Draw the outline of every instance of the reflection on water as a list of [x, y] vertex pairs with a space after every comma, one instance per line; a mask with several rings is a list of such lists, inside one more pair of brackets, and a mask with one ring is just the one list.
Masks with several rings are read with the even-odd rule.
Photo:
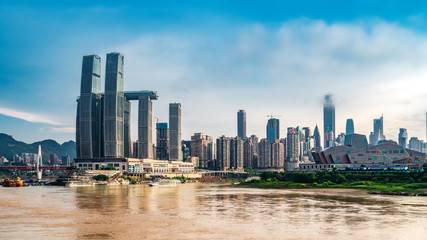
[[47, 187], [12, 188], [0, 188], [0, 239], [163, 239], [167, 238], [180, 239], [424, 239], [427, 232], [427, 198], [419, 197], [406, 197], [384, 196], [339, 192], [331, 193], [262, 189], [238, 188], [230, 186], [194, 184], [184, 184], [176, 187], [157, 187], [151, 188], [145, 185], [81, 187], [77, 188]]

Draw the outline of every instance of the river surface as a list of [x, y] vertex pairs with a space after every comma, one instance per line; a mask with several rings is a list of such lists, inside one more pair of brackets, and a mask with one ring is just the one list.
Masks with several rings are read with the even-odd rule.
[[372, 195], [356, 192], [337, 191], [319, 192], [245, 188], [207, 184], [183, 184], [176, 187], [149, 187], [145, 185], [81, 187], [74, 188], [56, 187], [0, 188], [0, 239], [333, 239], [427, 239], [427, 197], [388, 196]]

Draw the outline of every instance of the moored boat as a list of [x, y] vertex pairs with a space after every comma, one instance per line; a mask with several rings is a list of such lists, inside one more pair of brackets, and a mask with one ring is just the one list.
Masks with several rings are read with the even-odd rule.
[[23, 182], [18, 176], [15, 180], [11, 179], [5, 179], [2, 184], [3, 187], [27, 187], [28, 185], [23, 183]]

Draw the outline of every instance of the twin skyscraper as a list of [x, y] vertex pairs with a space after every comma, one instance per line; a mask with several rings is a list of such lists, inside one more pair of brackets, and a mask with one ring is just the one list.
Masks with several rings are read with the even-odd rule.
[[[81, 84], [81, 93], [78, 99], [76, 127], [77, 158], [118, 158], [135, 157], [153, 159], [152, 124], [152, 101], [158, 98], [157, 93], [153, 91], [124, 91], [124, 56], [120, 53], [107, 53], [105, 76], [105, 93], [101, 94], [101, 58], [96, 55], [83, 56]], [[171, 103], [169, 111], [170, 113], [170, 160], [176, 161], [182, 160], [181, 148], [181, 105], [178, 103]], [[136, 150], [133, 146], [131, 139], [131, 101], [138, 100], [138, 138]]]

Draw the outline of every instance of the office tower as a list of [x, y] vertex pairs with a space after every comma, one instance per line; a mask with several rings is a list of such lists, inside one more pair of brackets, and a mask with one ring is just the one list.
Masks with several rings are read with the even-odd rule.
[[133, 158], [137, 158], [138, 156], [138, 145], [139, 145], [138, 141], [132, 141], [132, 156]]
[[398, 144], [403, 147], [406, 148], [407, 146], [407, 141], [408, 137], [407, 130], [404, 128], [400, 128], [399, 131], [398, 140]]
[[107, 58], [105, 80], [104, 110], [104, 149], [105, 157], [124, 157], [124, 70], [124, 56], [120, 53], [108, 53]]
[[346, 133], [345, 133], [346, 135], [353, 134], [354, 134], [354, 124], [353, 119], [347, 119], [346, 124]]
[[280, 139], [280, 134], [279, 119], [274, 118], [270, 118], [268, 121], [266, 129], [267, 135], [267, 140], [270, 142], [268, 143], [273, 143], [275, 139]]
[[311, 132], [309, 127], [303, 127], [303, 130], [302, 128], [305, 138], [305, 140], [308, 140], [311, 136]]
[[[335, 140], [335, 106], [334, 104], [332, 95], [328, 94], [329, 95], [325, 95], [324, 100], [324, 109], [323, 107], [324, 113], [324, 146], [325, 148], [330, 147], [328, 143], [329, 142], [334, 142]], [[326, 139], [326, 134], [327, 132], [332, 133], [332, 138], [330, 139]]]
[[144, 158], [153, 159], [152, 148], [152, 144], [153, 146], [152, 139], [152, 102], [149, 96], [138, 96], [138, 158]]
[[383, 140], [385, 139], [383, 133], [383, 116], [382, 116], [378, 119], [374, 119], [373, 122], [373, 130], [374, 128], [373, 135], [373, 143], [371, 144], [375, 145], [378, 144], [378, 141]]
[[299, 134], [297, 130], [290, 128], [292, 129], [288, 129], [287, 138], [287, 161], [292, 162], [298, 162], [300, 157], [300, 145]]
[[191, 138], [191, 156], [194, 157], [198, 157], [199, 159], [199, 167], [202, 168], [206, 168], [208, 167], [207, 144], [206, 136], [202, 133], [195, 133]]
[[223, 171], [230, 169], [230, 139], [224, 136], [221, 136], [221, 137], [217, 139], [217, 166], [218, 170]]
[[260, 140], [258, 148], [259, 152], [258, 159], [258, 167], [261, 168], [270, 168], [271, 166], [271, 145], [267, 139], [264, 138]]
[[169, 149], [170, 153], [170, 160], [173, 161], [182, 161], [181, 144], [181, 104], [179, 103], [170, 103], [169, 108], [169, 113], [170, 135], [170, 145]]
[[169, 141], [169, 136], [168, 123], [163, 122], [165, 123], [156, 123], [156, 130], [157, 134], [156, 139], [157, 139], [156, 148], [156, 159], [163, 160], [168, 160], [169, 158], [169, 153], [168, 149]]
[[[189, 157], [191, 157], [191, 141], [184, 141], [183, 139], [182, 144], [183, 160], [185, 160]], [[197, 165], [199, 164], [197, 161]]]
[[274, 168], [284, 168], [284, 146], [277, 138], [271, 145], [271, 167]]
[[215, 168], [216, 156], [216, 144], [212, 137], [208, 136], [206, 136], [207, 148], [207, 163], [208, 167]]
[[238, 136], [243, 139], [244, 138], [246, 138], [246, 114], [245, 110], [239, 110], [237, 114], [238, 124], [238, 131], [237, 136]]
[[377, 141], [376, 141], [374, 137], [374, 133], [372, 132], [370, 132], [369, 139], [369, 144], [371, 145], [375, 145]]
[[258, 154], [258, 150], [259, 138], [255, 135], [251, 135], [251, 137], [250, 137], [252, 141], [253, 151], [254, 154]]
[[101, 79], [100, 81], [101, 73], [101, 58], [96, 55], [83, 56], [81, 82], [81, 90], [78, 102], [76, 124], [76, 142], [77, 158], [84, 158], [101, 157], [102, 141], [101, 137], [102, 127], [102, 118]]
[[243, 141], [241, 138], [237, 136], [238, 137], [232, 138], [230, 140], [230, 167], [235, 170], [243, 170]]
[[131, 103], [129, 100], [125, 99], [124, 102], [124, 156], [127, 157], [132, 157], [132, 150], [131, 131]]
[[253, 145], [252, 138], [248, 138], [244, 141], [243, 150], [243, 166], [246, 167], [253, 167], [253, 162], [254, 150]]
[[321, 149], [321, 142], [320, 138], [321, 139], [319, 130], [317, 124], [316, 125], [313, 136], [314, 137], [315, 151], [320, 151]]

